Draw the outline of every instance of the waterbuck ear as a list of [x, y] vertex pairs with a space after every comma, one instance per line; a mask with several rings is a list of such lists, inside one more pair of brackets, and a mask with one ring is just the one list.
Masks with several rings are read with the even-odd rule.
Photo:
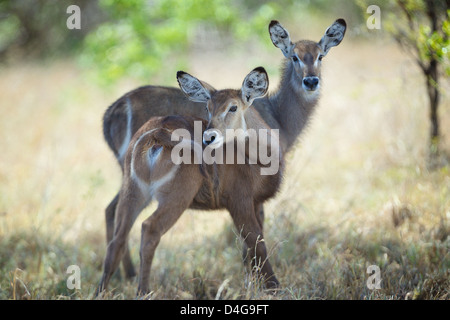
[[273, 44], [283, 52], [284, 56], [288, 58], [292, 56], [292, 50], [294, 46], [290, 39], [290, 37], [288, 31], [282, 27], [282, 26], [278, 21], [274, 20], [272, 20], [269, 25], [269, 29], [270, 37], [272, 41]]
[[247, 107], [251, 105], [255, 99], [261, 98], [266, 94], [268, 90], [269, 82], [268, 75], [263, 67], [257, 67], [248, 74], [245, 78], [242, 85], [241, 91], [242, 99]]
[[338, 19], [326, 30], [324, 35], [318, 43], [323, 52], [323, 55], [326, 55], [331, 47], [338, 46], [343, 39], [345, 34], [347, 25], [344, 19]]
[[210, 90], [212, 87], [205, 83], [205, 85], [210, 88], [207, 89], [201, 81], [191, 75], [187, 73], [182, 71], [177, 71], [177, 80], [181, 89], [187, 96], [191, 101], [198, 102], [206, 102], [211, 99], [211, 94]]

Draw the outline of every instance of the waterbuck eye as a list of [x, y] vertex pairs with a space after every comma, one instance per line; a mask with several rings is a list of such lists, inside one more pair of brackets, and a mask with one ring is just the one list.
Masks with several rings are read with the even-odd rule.
[[324, 56], [323, 55], [319, 55], [318, 60], [321, 61], [322, 61], [322, 60]]
[[229, 112], [236, 112], [237, 108], [237, 106], [233, 105], [235, 106], [230, 107]]
[[298, 60], [299, 59], [295, 56], [292, 57], [292, 58], [294, 62], [297, 62]]

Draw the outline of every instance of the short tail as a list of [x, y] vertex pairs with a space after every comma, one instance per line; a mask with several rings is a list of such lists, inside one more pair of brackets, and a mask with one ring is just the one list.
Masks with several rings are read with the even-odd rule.
[[122, 163], [130, 141], [132, 137], [132, 126], [133, 117], [130, 99], [127, 97], [120, 99], [111, 105], [106, 111], [103, 118], [103, 129], [104, 137], [108, 145], [120, 163]]
[[[205, 167], [205, 162], [204, 164], [202, 155], [203, 151], [201, 144], [196, 143], [195, 141], [191, 140], [185, 143], [183, 138], [181, 141], [177, 139], [172, 140], [173, 134], [171, 131], [165, 128], [160, 128], [153, 133], [151, 143], [154, 145], [160, 145], [164, 147], [172, 150], [176, 145], [183, 144], [183, 148], [189, 148], [191, 151], [191, 163], [198, 163], [200, 171], [204, 177], [208, 177], [208, 173]], [[197, 161], [195, 162], [194, 158], [197, 158]]]
[[119, 154], [117, 149], [115, 145], [114, 144], [112, 133], [112, 127], [113, 119], [116, 118], [116, 110], [121, 102], [120, 103], [120, 100], [114, 103], [108, 107], [103, 116], [103, 132], [104, 138], [107, 143], [107, 144], [117, 158], [119, 157]]

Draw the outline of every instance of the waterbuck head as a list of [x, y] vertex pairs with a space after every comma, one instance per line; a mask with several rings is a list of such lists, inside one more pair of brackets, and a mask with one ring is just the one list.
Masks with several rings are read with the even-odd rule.
[[345, 34], [346, 28], [346, 22], [342, 19], [338, 19], [326, 30], [324, 35], [321, 40], [317, 42], [306, 40], [302, 40], [292, 44], [288, 31], [278, 22], [274, 20], [270, 22], [269, 27], [270, 36], [273, 44], [281, 50], [286, 58], [290, 59], [295, 71], [295, 83], [297, 83], [297, 87], [302, 89], [308, 94], [314, 94], [318, 92], [320, 87], [320, 75], [322, 58], [326, 56], [331, 47], [337, 46], [342, 40]]
[[[246, 134], [247, 128], [247, 124], [245, 116], [247, 110], [252, 104], [254, 100], [262, 97], [267, 93], [269, 82], [267, 73], [263, 67], [258, 67], [251, 71], [244, 79], [241, 89], [238, 90], [230, 89], [215, 91], [205, 86], [201, 81], [187, 73], [180, 71], [177, 74], [177, 79], [180, 87], [190, 100], [205, 103], [209, 116], [207, 129], [203, 132], [203, 140], [204, 144], [214, 147], [219, 147], [224, 143], [230, 141], [236, 137], [236, 131]], [[233, 132], [233, 134], [227, 134], [227, 132]]]

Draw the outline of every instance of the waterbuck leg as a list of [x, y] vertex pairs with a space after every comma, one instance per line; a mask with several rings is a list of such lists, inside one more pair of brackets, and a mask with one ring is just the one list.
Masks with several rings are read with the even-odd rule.
[[[254, 208], [255, 210], [255, 215], [257, 219], [259, 224], [262, 231], [265, 229], [263, 228], [264, 222], [264, 210], [262, 202], [261, 204], [256, 204]], [[244, 241], [244, 244], [242, 252], [242, 258], [245, 265], [246, 265], [250, 262], [249, 257], [248, 247]]]
[[124, 269], [125, 273], [125, 277], [128, 279], [131, 279], [135, 277], [136, 275], [135, 269], [131, 259], [131, 255], [130, 254], [128, 240], [126, 246], [126, 252], [125, 250], [124, 256], [122, 260], [122, 265]]
[[[147, 294], [149, 291], [149, 284], [150, 272], [154, 254], [162, 236], [173, 226], [182, 214], [191, 204], [201, 185], [203, 179], [200, 172], [196, 166], [188, 168], [186, 167], [181, 168], [177, 173], [176, 180], [161, 187], [155, 197], [158, 201], [158, 207], [152, 215], [142, 223], [141, 239], [140, 262], [139, 284], [137, 294], [138, 296]], [[184, 170], [186, 169], [194, 169], [192, 170]]]
[[116, 195], [109, 205], [107, 207], [105, 211], [106, 225], [106, 236], [107, 244], [109, 244], [113, 237], [114, 233], [114, 225], [115, 213], [119, 197], [120, 192], [116, 194]]
[[106, 289], [111, 277], [118, 267], [120, 262], [128, 251], [127, 248], [128, 235], [136, 218], [149, 201], [149, 195], [143, 195], [135, 184], [122, 189], [120, 193], [117, 205], [113, 238], [108, 244], [107, 251], [104, 263], [104, 271], [97, 293], [99, 293]]
[[[107, 244], [109, 244], [113, 238], [114, 232], [114, 223], [116, 210], [120, 192], [114, 197], [114, 198], [108, 206], [105, 211], [106, 224], [106, 228]], [[126, 250], [122, 262], [124, 269], [125, 273], [125, 277], [128, 279], [133, 278], [136, 274], [135, 269], [133, 265], [129, 251], [129, 247], [127, 242]], [[120, 278], [120, 273], [118, 272], [115, 274]]]
[[262, 276], [266, 286], [269, 290], [278, 287], [279, 283], [275, 276], [271, 265], [268, 260], [267, 253], [261, 226], [255, 214], [255, 207], [251, 201], [247, 201], [244, 203], [236, 204], [231, 206], [229, 210], [236, 228], [241, 232], [241, 235], [245, 241], [251, 255], [251, 259], [252, 271]]

